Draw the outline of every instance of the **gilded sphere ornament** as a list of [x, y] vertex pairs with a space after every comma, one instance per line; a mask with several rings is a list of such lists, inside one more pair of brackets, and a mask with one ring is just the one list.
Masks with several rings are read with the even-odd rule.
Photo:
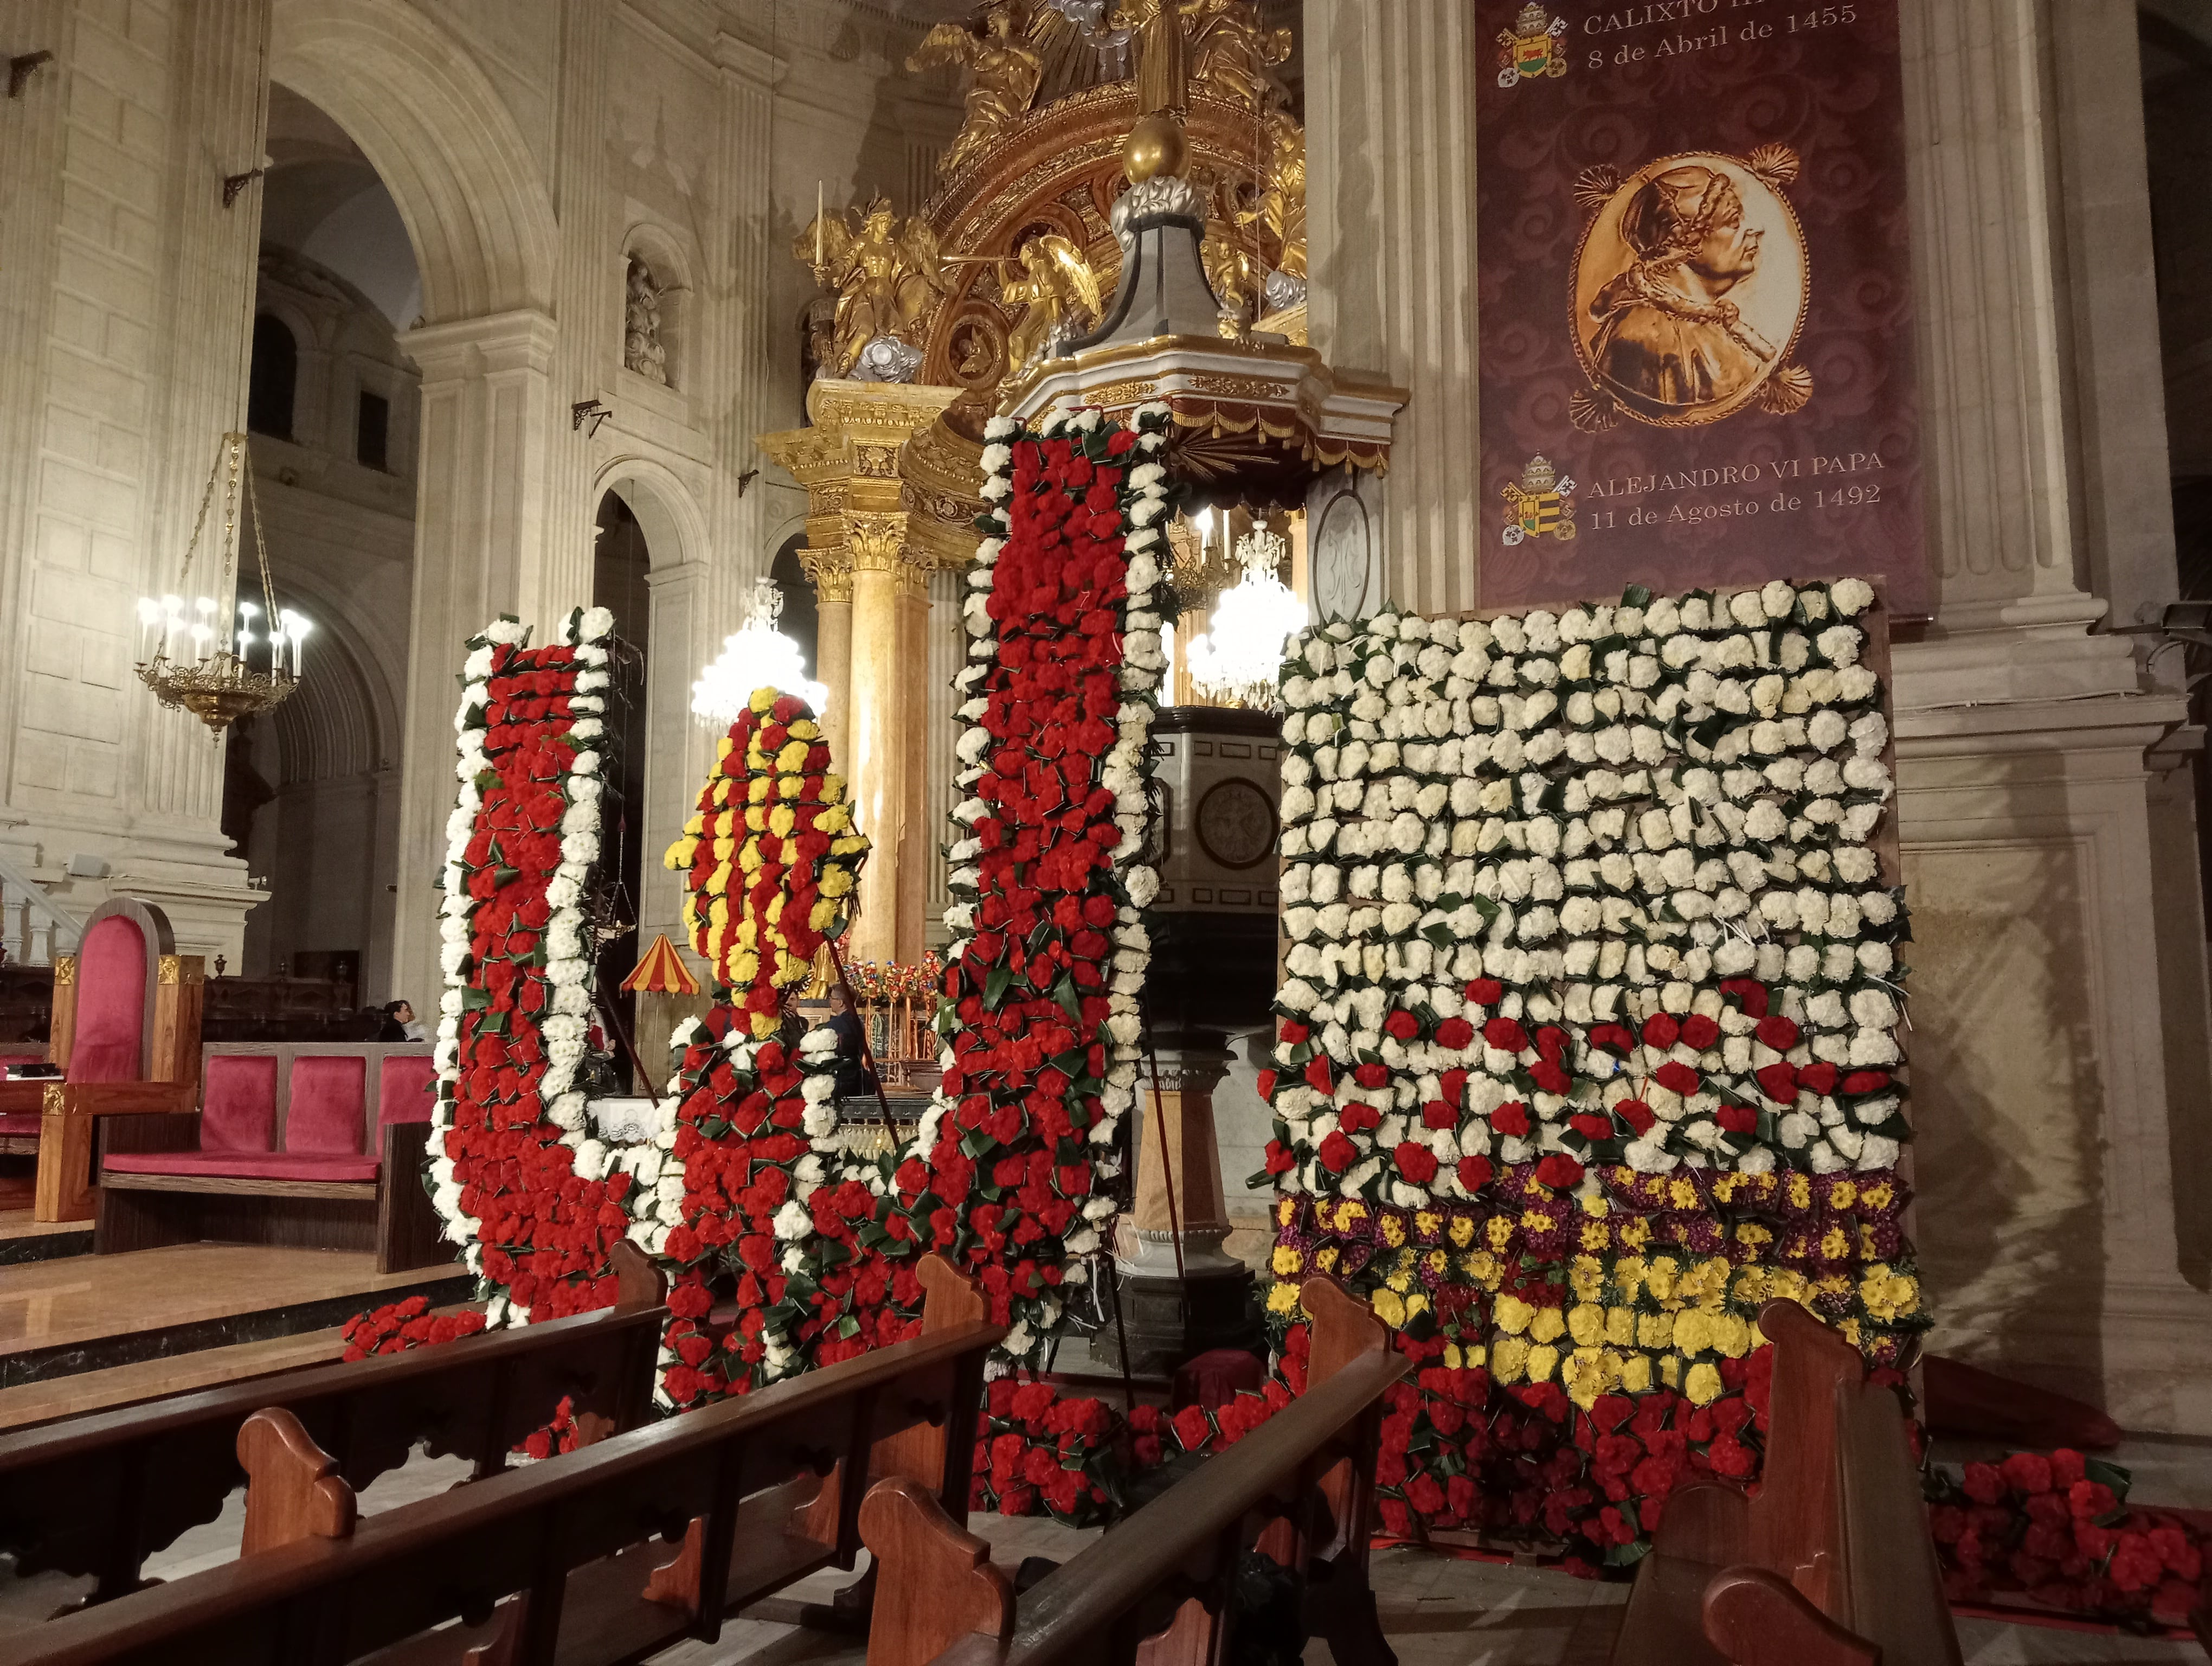
[[1122, 148], [1121, 156], [1127, 178], [1133, 185], [1158, 176], [1180, 177], [1188, 161], [1188, 144], [1182, 128], [1171, 113], [1161, 110], [1143, 115], [1134, 125]]

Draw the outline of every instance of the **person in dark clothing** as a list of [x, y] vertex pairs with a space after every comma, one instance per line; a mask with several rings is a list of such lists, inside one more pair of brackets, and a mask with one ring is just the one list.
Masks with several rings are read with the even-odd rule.
[[827, 1024], [837, 1038], [836, 1096], [841, 1099], [874, 1095], [878, 1090], [877, 1078], [868, 1067], [863, 1047], [862, 1019], [853, 1011], [844, 988], [833, 986], [827, 994], [833, 1013]]

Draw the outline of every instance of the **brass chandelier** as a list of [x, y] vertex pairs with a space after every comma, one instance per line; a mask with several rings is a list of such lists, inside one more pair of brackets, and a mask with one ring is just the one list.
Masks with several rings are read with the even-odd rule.
[[[239, 718], [274, 708], [294, 692], [301, 672], [303, 639], [312, 628], [306, 617], [275, 605], [260, 518], [254, 497], [247, 435], [227, 433], [203, 496], [175, 593], [140, 598], [136, 605], [140, 633], [137, 674], [163, 706], [189, 710], [206, 725], [216, 740]], [[241, 508], [251, 514], [263, 602], [236, 598], [233, 629], [217, 630], [222, 598], [236, 589]], [[194, 564], [219, 481], [224, 489], [220, 547], [211, 551], [214, 594], [199, 594], [188, 614], [183, 595], [190, 593]], [[257, 635], [256, 624], [266, 613], [266, 631]]]

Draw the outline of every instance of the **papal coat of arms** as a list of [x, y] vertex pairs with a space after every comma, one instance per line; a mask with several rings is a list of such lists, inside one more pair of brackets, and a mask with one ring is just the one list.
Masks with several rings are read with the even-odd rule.
[[1501, 31], [1498, 38], [1500, 46], [1498, 82], [1502, 88], [1510, 88], [1524, 77], [1563, 76], [1567, 66], [1563, 38], [1569, 27], [1565, 18], [1552, 18], [1543, 5], [1531, 3], [1523, 7], [1512, 27]]
[[1505, 518], [1500, 540], [1505, 547], [1516, 547], [1529, 537], [1551, 536], [1563, 542], [1577, 538], [1572, 496], [1577, 487], [1571, 477], [1559, 478], [1549, 461], [1540, 454], [1528, 461], [1517, 484], [1509, 483], [1503, 489]]

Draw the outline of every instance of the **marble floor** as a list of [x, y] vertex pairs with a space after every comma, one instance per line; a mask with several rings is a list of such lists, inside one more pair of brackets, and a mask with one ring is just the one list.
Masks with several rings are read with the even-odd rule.
[[[1540, 1569], [1463, 1560], [1398, 1546], [1375, 1554], [1373, 1572], [1384, 1628], [1402, 1666], [1602, 1666], [1609, 1653], [1628, 1589]], [[1958, 1627], [1966, 1666], [2201, 1666], [2205, 1652], [2195, 1644], [1963, 1619]], [[865, 1645], [854, 1638], [801, 1629], [752, 1611], [729, 1622], [717, 1644], [683, 1644], [653, 1657], [658, 1666], [862, 1666]], [[2111, 1456], [2135, 1471], [2140, 1501], [2195, 1505], [2212, 1495], [2212, 1444], [2138, 1439]], [[1067, 1560], [1099, 1535], [1044, 1520], [978, 1515], [969, 1526], [994, 1546], [994, 1560], [1010, 1567], [1028, 1556]], [[172, 1581], [234, 1558], [243, 1522], [242, 1489], [215, 1523], [189, 1532], [146, 1566], [149, 1574]], [[49, 1575], [15, 1580], [0, 1557], [0, 1634], [34, 1623], [76, 1596], [89, 1583]], [[382, 1478], [363, 1493], [361, 1506], [370, 1513], [443, 1492], [465, 1477], [465, 1463], [417, 1455], [407, 1466]], [[791, 1602], [823, 1602], [854, 1575], [830, 1569], [787, 1589], [775, 1608]], [[1327, 1645], [1316, 1642], [1307, 1651], [1307, 1666], [1330, 1666]]]
[[371, 1253], [198, 1243], [105, 1256], [82, 1256], [0, 1268], [0, 1356], [245, 1313], [296, 1306], [359, 1292], [366, 1298], [382, 1289], [423, 1284], [438, 1275], [438, 1268], [379, 1275]]

